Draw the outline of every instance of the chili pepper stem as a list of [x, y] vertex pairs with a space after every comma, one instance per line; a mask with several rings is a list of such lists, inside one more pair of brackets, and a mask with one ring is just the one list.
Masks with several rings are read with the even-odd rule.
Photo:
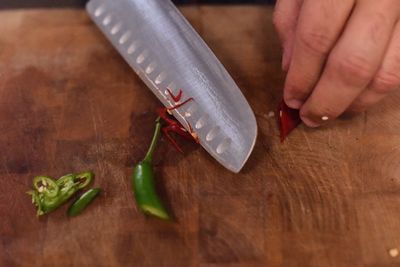
[[158, 142], [161, 132], [161, 125], [160, 118], [159, 116], [156, 120], [156, 125], [151, 143], [149, 148], [143, 160], [143, 162], [147, 162], [151, 163], [152, 162], [153, 154]]

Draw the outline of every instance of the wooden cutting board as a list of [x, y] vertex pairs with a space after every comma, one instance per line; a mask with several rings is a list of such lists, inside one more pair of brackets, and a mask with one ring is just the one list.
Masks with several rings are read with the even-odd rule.
[[[183, 142], [184, 155], [177, 154], [165, 140], [161, 142], [156, 155], [156, 169], [158, 189], [175, 219], [170, 223], [144, 217], [135, 207], [129, 178], [134, 164], [143, 157], [152, 134], [156, 109], [160, 104], [91, 22], [83, 10], [25, 10], [0, 12], [0, 180], [0, 266], [250, 266], [290, 266], [318, 267], [323, 266], [400, 266], [400, 257], [391, 257], [388, 250], [400, 247], [400, 95], [396, 93], [379, 106], [355, 118], [337, 121], [326, 127], [314, 130], [301, 126], [293, 132], [284, 144], [280, 144], [275, 118], [268, 116], [280, 100], [284, 77], [280, 69], [280, 47], [271, 22], [272, 8], [259, 6], [194, 6], [182, 8], [183, 12], [231, 73], [253, 108], [258, 120], [259, 136], [254, 152], [240, 175], [231, 173], [214, 161], [202, 148]], [[70, 219], [66, 217], [64, 207], [49, 215], [38, 219], [26, 193], [35, 175], [44, 174], [58, 177], [64, 174], [89, 169], [96, 173], [95, 186], [103, 188], [103, 194], [80, 216]]]

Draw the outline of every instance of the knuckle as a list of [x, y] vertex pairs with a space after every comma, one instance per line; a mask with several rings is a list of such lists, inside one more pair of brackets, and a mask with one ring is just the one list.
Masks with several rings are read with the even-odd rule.
[[309, 50], [317, 54], [326, 54], [329, 52], [334, 41], [332, 37], [329, 34], [327, 30], [321, 29], [304, 29], [299, 31], [299, 40], [302, 45]]
[[382, 40], [382, 38], [384, 38], [386, 32], [385, 29], [387, 29], [392, 23], [390, 17], [386, 13], [382, 12], [376, 12], [376, 14], [372, 15], [368, 22], [366, 23], [369, 23], [370, 33], [370, 37], [369, 35], [370, 40], [376, 44], [379, 44]]
[[285, 97], [289, 97], [304, 98], [305, 95], [307, 94], [306, 89], [300, 86], [293, 84], [289, 83], [285, 86], [285, 90], [284, 95]]
[[372, 84], [372, 90], [373, 90], [377, 93], [381, 94], [385, 94], [390, 92], [400, 86], [400, 73], [399, 73], [392, 71], [379, 71], [377, 75], [375, 77]]
[[375, 69], [366, 56], [355, 55], [355, 54], [347, 56], [348, 55], [339, 55], [333, 54], [328, 61], [328, 67], [333, 69], [333, 71], [341, 76], [346, 78], [349, 80], [354, 80], [364, 82], [370, 81], [373, 77]]

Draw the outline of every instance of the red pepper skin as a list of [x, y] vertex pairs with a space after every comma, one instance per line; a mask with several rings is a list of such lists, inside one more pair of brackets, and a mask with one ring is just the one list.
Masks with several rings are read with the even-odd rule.
[[175, 103], [176, 105], [168, 108], [159, 108], [158, 111], [159, 117], [165, 121], [167, 125], [162, 128], [162, 132], [166, 137], [169, 142], [173, 145], [178, 152], [183, 153], [183, 151], [180, 147], [178, 143], [171, 137], [170, 132], [173, 132], [180, 136], [181, 136], [189, 140], [193, 140], [197, 143], [199, 143], [198, 137], [193, 131], [191, 125], [187, 122], [190, 129], [189, 133], [177, 120], [176, 120], [169, 117], [168, 113], [171, 114], [170, 112], [184, 105], [193, 100], [192, 96], [181, 103], [176, 104], [176, 103], [180, 101], [182, 97], [182, 90], [180, 90], [176, 96], [172, 94], [171, 90], [167, 88], [166, 90]]
[[167, 90], [169, 94], [174, 101], [175, 102], [181, 101], [180, 100], [181, 98], [183, 93], [181, 89], [179, 90], [178, 95], [174, 96], [170, 89], [167, 88]]
[[277, 110], [278, 114], [277, 119], [278, 117], [278, 123], [280, 131], [280, 139], [282, 143], [285, 139], [291, 132], [294, 129], [301, 123], [301, 119], [299, 114], [299, 110], [293, 109], [287, 106], [285, 102], [282, 100], [278, 106]]
[[181, 107], [182, 106], [189, 102], [193, 100], [193, 98], [190, 98], [181, 103], [171, 107], [167, 108], [167, 110], [171, 111]]
[[[167, 113], [167, 108], [159, 108], [158, 111], [159, 117], [164, 120], [167, 124], [167, 125], [162, 128], [162, 131], [165, 136], [169, 142], [173, 145], [178, 152], [183, 153], [183, 151], [180, 147], [178, 143], [174, 140], [170, 134], [170, 132], [173, 132], [180, 136], [181, 136], [188, 140], [194, 140], [197, 144], [198, 140], [193, 137], [192, 131], [191, 132], [187, 132], [185, 128], [177, 121], [169, 117]], [[191, 126], [188, 124], [190, 128], [192, 130]]]

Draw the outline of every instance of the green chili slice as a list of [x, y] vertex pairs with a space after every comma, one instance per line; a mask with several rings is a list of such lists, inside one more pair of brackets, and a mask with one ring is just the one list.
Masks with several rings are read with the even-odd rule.
[[80, 214], [100, 193], [100, 188], [93, 188], [95, 189], [90, 189], [87, 191], [76, 200], [69, 208], [67, 212], [68, 216], [75, 216]]
[[94, 173], [93, 173], [89, 171], [87, 172], [85, 172], [77, 174], [75, 178], [75, 182], [79, 183], [78, 184], [78, 188], [82, 189], [83, 188], [90, 184], [94, 177]]
[[76, 192], [85, 187], [91, 182], [94, 176], [93, 172], [85, 172], [78, 174], [68, 174], [63, 176], [56, 180], [46, 176], [38, 176], [33, 179], [33, 184], [34, 190], [26, 192], [31, 195], [33, 204], [37, 207], [37, 215], [39, 216], [50, 212], [54, 210], [62, 205], [70, 199]]
[[60, 189], [70, 188], [74, 186], [75, 184], [75, 179], [76, 175], [74, 174], [68, 174], [66, 175], [65, 175], [56, 180], [56, 182]]
[[55, 181], [51, 178], [46, 176], [38, 176], [33, 179], [33, 185], [36, 190], [40, 193], [44, 193], [47, 197], [56, 197], [59, 191], [59, 187]]
[[161, 219], [167, 220], [171, 218], [168, 214], [155, 189], [153, 168], [152, 167], [152, 157], [158, 141], [160, 136], [161, 126], [160, 121], [161, 120], [157, 119], [154, 134], [149, 148], [144, 159], [140, 163], [135, 166], [132, 178], [132, 185], [134, 193], [135, 198], [138, 206], [143, 213], [147, 214], [152, 215]]

